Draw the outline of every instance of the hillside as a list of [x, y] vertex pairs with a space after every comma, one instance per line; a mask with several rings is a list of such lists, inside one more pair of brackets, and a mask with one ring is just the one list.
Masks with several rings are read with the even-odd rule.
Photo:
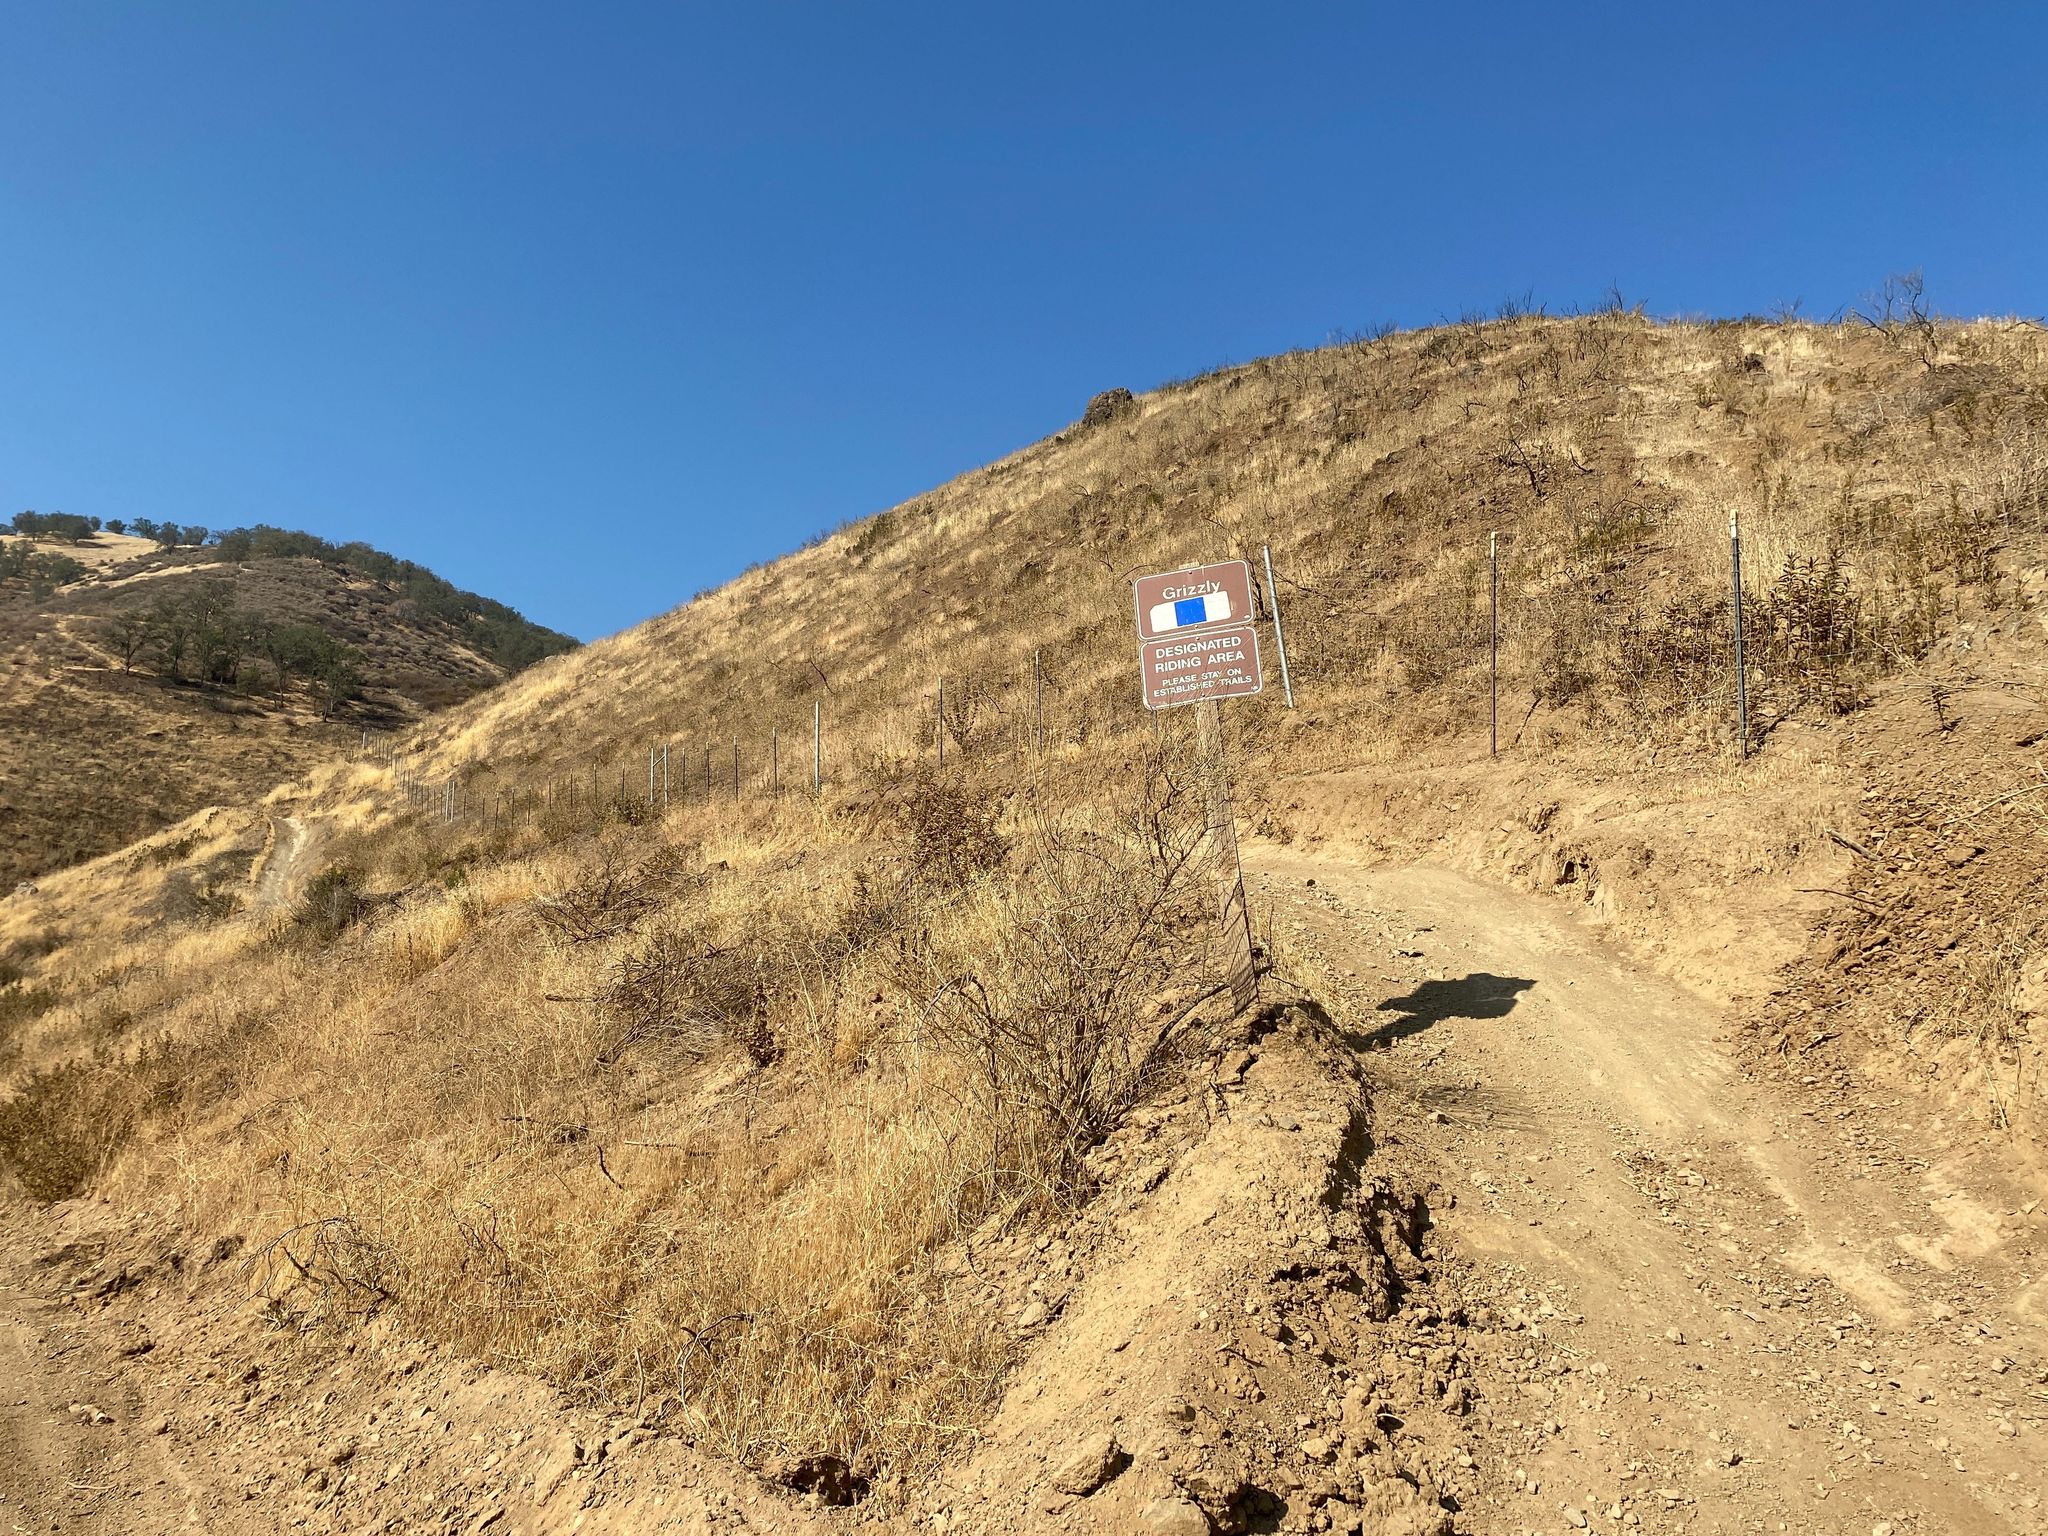
[[[1069, 430], [405, 729], [391, 761], [338, 763], [42, 882], [3, 907], [1, 1161], [16, 1190], [0, 1252], [28, 1389], [0, 1421], [31, 1514], [94, 1529], [334, 1527], [1023, 1531], [2038, 1531], [2048, 1380], [2040, 1078], [2048, 963], [2048, 334], [2025, 322], [1661, 323], [1622, 309], [1569, 318], [1514, 314], [1269, 359], [1098, 405]], [[1223, 711], [1265, 995], [1240, 1014], [1225, 993], [1192, 721], [1139, 709], [1129, 577], [1271, 548], [1298, 708], [1274, 686]], [[1729, 514], [1743, 520], [1749, 735], [1737, 738], [1728, 595]], [[1491, 751], [1488, 536], [1500, 536], [1500, 750]]]
[[366, 546], [340, 547], [276, 530], [233, 531], [199, 547], [88, 527], [85, 520], [23, 514], [15, 523], [37, 533], [0, 539], [0, 794], [10, 813], [0, 831], [0, 888], [129, 843], [209, 805], [246, 799], [362, 741], [363, 732], [388, 733], [500, 683], [518, 668], [573, 642]]

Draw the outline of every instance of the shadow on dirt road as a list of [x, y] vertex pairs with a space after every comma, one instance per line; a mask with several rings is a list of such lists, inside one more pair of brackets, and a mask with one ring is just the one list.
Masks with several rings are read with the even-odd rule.
[[1533, 979], [1474, 972], [1454, 980], [1427, 980], [1405, 995], [1378, 1002], [1376, 1011], [1396, 1015], [1378, 1028], [1346, 1036], [1353, 1048], [1361, 1050], [1384, 1047], [1447, 1020], [1482, 1021], [1504, 1017], [1515, 1007], [1523, 992], [1537, 985]]

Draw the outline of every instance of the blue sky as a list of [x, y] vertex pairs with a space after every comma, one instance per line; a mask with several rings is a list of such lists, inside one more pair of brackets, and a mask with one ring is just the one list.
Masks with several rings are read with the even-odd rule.
[[625, 627], [845, 519], [892, 504], [1071, 422], [1098, 388], [1138, 387], [1388, 320], [1417, 325], [1528, 292], [1553, 306], [1595, 302], [1612, 282], [1656, 313], [1758, 311], [1794, 298], [1824, 316], [1902, 268], [1923, 267], [1936, 305], [1953, 313], [2048, 312], [2048, 112], [2039, 93], [2048, 11], [2031, 6], [980, 5], [85, 3], [0, 4], [0, 514], [23, 508], [225, 525], [265, 521], [376, 543], [585, 638]]

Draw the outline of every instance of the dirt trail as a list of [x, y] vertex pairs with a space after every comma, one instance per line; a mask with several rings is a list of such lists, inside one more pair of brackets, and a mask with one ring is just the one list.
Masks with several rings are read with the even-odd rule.
[[[2018, 1161], [1940, 1130], [1920, 1101], [1821, 1081], [1761, 1082], [1736, 1066], [1729, 1016], [1609, 950], [1562, 906], [1428, 867], [1373, 869], [1334, 856], [1251, 849], [1252, 882], [1283, 959], [1328, 1007], [1277, 1001], [1173, 1092], [1142, 1107], [1088, 1160], [1098, 1195], [1063, 1231], [998, 1233], [959, 1256], [959, 1272], [1024, 1351], [997, 1411], [952, 1467], [844, 1510], [818, 1509], [671, 1435], [581, 1408], [536, 1382], [406, 1338], [402, 1319], [298, 1333], [251, 1296], [244, 1234], [163, 1234], [96, 1202], [0, 1212], [0, 1530], [389, 1529], [503, 1532], [910, 1529], [966, 1533], [1297, 1531], [1379, 1536], [1783, 1531], [1848, 1536], [2048, 1532], [2038, 1468], [2048, 1444], [2048, 1278], [2038, 1272], [2044, 1211]], [[313, 849], [308, 828], [279, 816], [257, 900], [288, 901]]]
[[205, 1528], [197, 1495], [161, 1442], [138, 1422], [142, 1398], [119, 1366], [148, 1350], [142, 1334], [131, 1333], [111, 1345], [72, 1310], [55, 1301], [25, 1293], [11, 1281], [0, 1285], [0, 1420], [0, 1529], [126, 1532]]
[[1739, 1072], [1726, 1039], [1733, 1022], [1694, 996], [1632, 968], [1556, 905], [1433, 868], [1374, 869], [1268, 849], [1250, 859], [1275, 912], [1279, 944], [1318, 972], [1316, 988], [1368, 1062], [1382, 1123], [1432, 1162], [1451, 1197], [1436, 1207], [1437, 1239], [1472, 1264], [1577, 1367], [1561, 1378], [1493, 1383], [1523, 1403], [1508, 1443], [1493, 1445], [1508, 1489], [1530, 1489], [1503, 1509], [1536, 1530], [1662, 1528], [1652, 1511], [1701, 1531], [2012, 1532], [2048, 1530], [2038, 1469], [2048, 1442], [2048, 1325], [2039, 1252], [2046, 1217], [2017, 1163], [1976, 1148], [1930, 1160], [1944, 1139], [1912, 1102], [1807, 1083], [1782, 1090]]
[[304, 879], [315, 841], [309, 828], [297, 816], [272, 816], [272, 839], [270, 848], [255, 877], [254, 909], [260, 912], [279, 911], [290, 903]]

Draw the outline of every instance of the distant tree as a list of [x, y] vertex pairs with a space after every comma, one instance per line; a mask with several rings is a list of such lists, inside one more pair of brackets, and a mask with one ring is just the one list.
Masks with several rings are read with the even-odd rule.
[[118, 535], [124, 534], [126, 530], [126, 522], [121, 519], [108, 519], [104, 526], [106, 531]]
[[152, 628], [149, 618], [137, 610], [126, 610], [111, 618], [101, 627], [100, 638], [120, 657], [123, 673], [131, 672], [135, 660], [150, 643], [152, 636]]
[[149, 645], [156, 656], [159, 674], [164, 680], [175, 682], [181, 677], [183, 659], [191, 647], [193, 632], [192, 619], [184, 603], [165, 596], [152, 605], [149, 617]]
[[99, 527], [99, 519], [59, 512], [45, 514], [25, 510], [12, 519], [14, 532], [30, 537], [66, 539], [74, 543], [90, 543]]
[[165, 522], [157, 525], [153, 535], [159, 547], [166, 550], [175, 549], [182, 541], [181, 531], [177, 524]]
[[304, 623], [292, 623], [271, 627], [262, 635], [261, 650], [275, 671], [275, 687], [281, 690], [288, 686], [293, 676], [315, 677], [320, 667], [329, 657], [336, 643], [331, 635], [316, 625]]
[[209, 580], [185, 600], [185, 608], [190, 620], [192, 645], [198, 681], [232, 687], [239, 681], [241, 665], [255, 640], [255, 629], [249, 617], [234, 606], [232, 588], [226, 580]]
[[136, 536], [153, 540], [158, 537], [158, 525], [154, 520], [147, 518], [136, 518], [131, 521], [129, 526]]
[[329, 636], [330, 648], [315, 667], [313, 677], [323, 703], [322, 716], [330, 719], [340, 706], [361, 696], [363, 686], [362, 657], [359, 653]]
[[67, 555], [52, 551], [37, 549], [27, 538], [0, 545], [0, 580], [24, 580], [33, 596], [46, 596], [58, 586], [85, 578], [89, 573], [87, 567]]
[[182, 542], [187, 545], [195, 547], [205, 546], [210, 530], [203, 525], [188, 525], [182, 530], [183, 534]]

